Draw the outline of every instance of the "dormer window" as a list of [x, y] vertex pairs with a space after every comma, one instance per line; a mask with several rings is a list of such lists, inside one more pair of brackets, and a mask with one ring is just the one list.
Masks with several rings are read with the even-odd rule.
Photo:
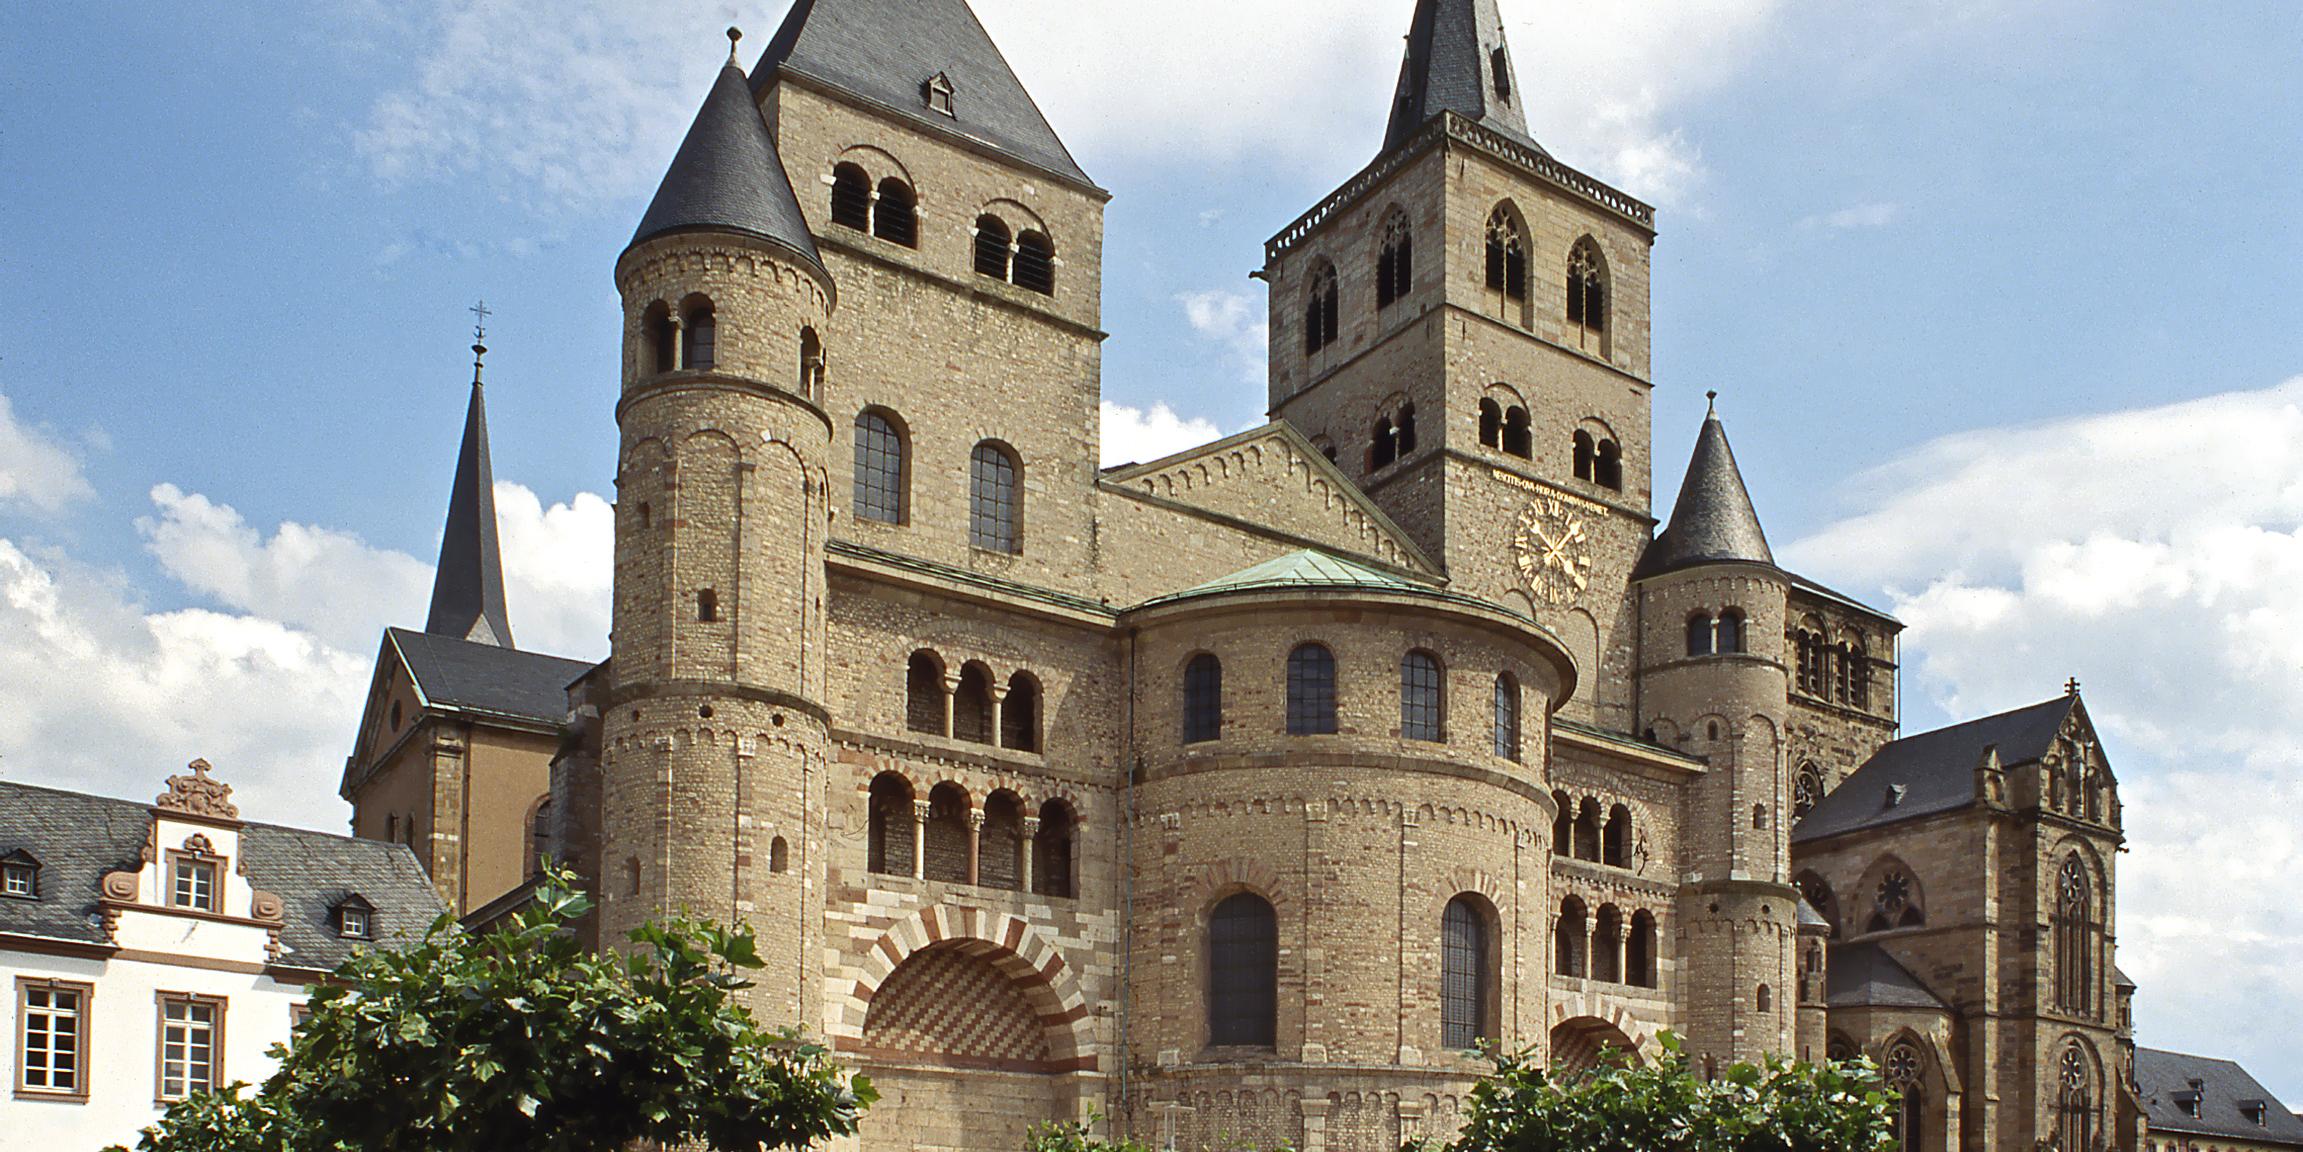
[[946, 74], [939, 73], [924, 82], [922, 89], [924, 102], [930, 111], [949, 117], [956, 117], [953, 103], [954, 87]]
[[2267, 1127], [2267, 1103], [2260, 1100], [2241, 1101], [2240, 1107], [2242, 1114], [2246, 1116], [2248, 1120], [2258, 1127]]
[[373, 939], [374, 915], [373, 905], [355, 893], [342, 901], [333, 910], [334, 927], [340, 937], [355, 940]]
[[1490, 51], [1490, 64], [1493, 87], [1498, 100], [1506, 104], [1511, 103], [1512, 95], [1508, 56], [1505, 47], [1498, 45]]
[[38, 861], [20, 849], [0, 859], [0, 895], [21, 899], [38, 899]]
[[197, 855], [183, 854], [175, 856], [171, 894], [171, 906], [197, 911], [212, 912], [217, 911], [218, 861]]

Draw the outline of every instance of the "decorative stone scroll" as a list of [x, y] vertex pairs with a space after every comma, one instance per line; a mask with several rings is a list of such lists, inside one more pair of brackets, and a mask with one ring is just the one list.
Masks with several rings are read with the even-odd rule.
[[155, 799], [155, 806], [158, 810], [214, 819], [239, 820], [238, 810], [230, 799], [232, 791], [230, 786], [210, 777], [211, 765], [203, 759], [195, 759], [188, 766], [192, 774], [172, 776], [167, 781], [168, 791]]

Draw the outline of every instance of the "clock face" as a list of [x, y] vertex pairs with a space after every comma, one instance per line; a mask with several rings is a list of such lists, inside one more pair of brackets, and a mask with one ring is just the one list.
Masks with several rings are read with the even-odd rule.
[[1591, 516], [1584, 508], [1554, 496], [1538, 496], [1521, 512], [1514, 541], [1518, 570], [1531, 595], [1548, 605], [1564, 607], [1574, 604], [1588, 587], [1593, 566], [1589, 528]]

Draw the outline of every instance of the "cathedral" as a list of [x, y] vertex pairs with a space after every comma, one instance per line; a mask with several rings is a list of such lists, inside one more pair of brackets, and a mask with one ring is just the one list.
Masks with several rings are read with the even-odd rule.
[[1654, 1057], [1669, 1030], [1706, 1076], [1735, 1061], [1869, 1054], [1903, 1095], [1895, 1121], [1907, 1150], [2135, 1150], [2143, 1138], [2126, 982], [2114, 962], [2118, 789], [2075, 683], [2035, 705], [1926, 733], [1900, 732], [1897, 620], [1776, 562], [1716, 410], [1694, 432], [1668, 523], [1654, 518], [1649, 292], [1654, 208], [1555, 159], [1533, 135], [1495, 0], [1416, 0], [1379, 154], [1268, 241], [1269, 423], [1162, 460], [1099, 468], [1103, 190], [1075, 161], [963, 0], [799, 0], [747, 73], [737, 40], [613, 273], [623, 308], [611, 659], [596, 665], [516, 649], [504, 596], [477, 379], [427, 628], [388, 631], [342, 787], [358, 836], [408, 843], [454, 909], [481, 923], [524, 900], [540, 858], [565, 860], [597, 891], [600, 944], [671, 908], [752, 925], [766, 957], [751, 1007], [818, 1036], [881, 1090], [856, 1147], [1014, 1152], [1033, 1122], [1089, 1116], [1163, 1148], [1391, 1152], [1404, 1138], [1452, 1136], [1487, 1046], [1538, 1052], [1556, 1069]]

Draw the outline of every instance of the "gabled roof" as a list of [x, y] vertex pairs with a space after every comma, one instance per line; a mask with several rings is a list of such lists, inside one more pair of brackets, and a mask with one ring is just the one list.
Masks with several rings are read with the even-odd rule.
[[1517, 85], [1496, 0], [1417, 0], [1383, 146], [1386, 153], [1406, 143], [1429, 119], [1449, 111], [1503, 133], [1547, 156], [1531, 137], [1522, 108], [1526, 97]]
[[1826, 1003], [1831, 1008], [1862, 1007], [1884, 1007], [1947, 1010], [1946, 1006], [1903, 965], [1876, 943], [1832, 944], [1827, 958]]
[[557, 726], [567, 712], [566, 686], [593, 666], [592, 662], [567, 659], [390, 627], [386, 634], [386, 647], [397, 651], [414, 681], [419, 696], [428, 707]]
[[476, 366], [425, 632], [509, 648], [514, 644], [506, 607], [483, 394]]
[[1650, 545], [1634, 573], [1635, 580], [1697, 565], [1726, 562], [1775, 563], [1719, 417], [1714, 410], [1706, 417], [1667, 527]]
[[[2303, 1121], [2236, 1062], [2145, 1048], [2136, 1049], [2135, 1074], [2151, 1129], [2155, 1132], [2177, 1132], [2265, 1144], [2303, 1146]], [[2246, 1114], [2250, 1104], [2262, 1107], [2265, 1122], [2259, 1125]], [[2185, 1110], [2184, 1101], [2195, 1094], [2200, 1114], [2195, 1118]]]
[[[1019, 162], [1091, 188], [1093, 184], [1062, 143], [965, 0], [797, 0], [752, 72], [752, 90], [761, 94], [785, 73], [811, 80], [933, 130], [958, 133]], [[952, 116], [928, 109], [923, 86], [940, 74], [952, 86]]]
[[[332, 920], [332, 910], [355, 892], [376, 908], [375, 939], [420, 935], [447, 908], [407, 846], [252, 822], [242, 827], [239, 867], [254, 888], [280, 896], [284, 906], [281, 965], [310, 970], [333, 970], [359, 942], [342, 938]], [[150, 804], [0, 781], [0, 851], [22, 848], [41, 860], [38, 900], [0, 899], [0, 931], [96, 946], [111, 943], [97, 910], [102, 876], [108, 871], [139, 868], [153, 818]]]
[[1994, 749], [2002, 766], [2035, 762], [2048, 753], [2078, 697], [2067, 695], [2046, 702], [1888, 742], [1795, 824], [1791, 839], [1794, 844], [1968, 807], [1975, 799], [1975, 770], [1988, 749]]
[[787, 249], [822, 273], [823, 264], [766, 124], [734, 56], [722, 68], [633, 237], [632, 244], [674, 232], [728, 232], [756, 237]]

